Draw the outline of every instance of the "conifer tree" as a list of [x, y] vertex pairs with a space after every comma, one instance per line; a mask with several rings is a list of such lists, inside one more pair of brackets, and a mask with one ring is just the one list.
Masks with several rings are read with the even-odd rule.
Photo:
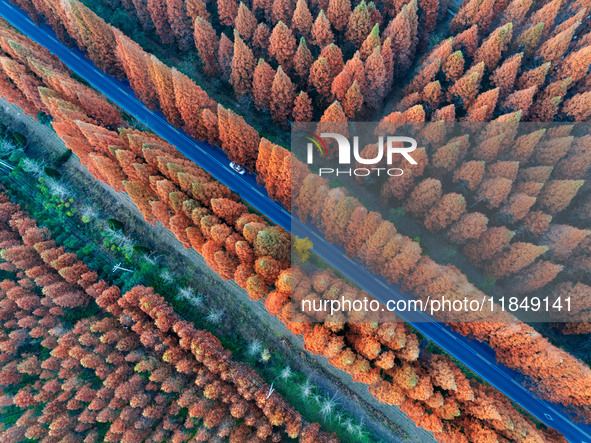
[[312, 26], [313, 22], [313, 18], [308, 8], [306, 0], [298, 0], [296, 6], [292, 20], [292, 28], [297, 31], [298, 34], [304, 38], [306, 38], [309, 36]]
[[536, 201], [539, 207], [550, 215], [554, 215], [563, 210], [568, 206], [583, 184], [583, 180], [549, 180], [544, 186]]
[[441, 85], [439, 81], [435, 81], [427, 84], [424, 88], [421, 95], [421, 100], [426, 103], [424, 104], [432, 110], [437, 109], [441, 102], [443, 95], [442, 89]]
[[78, 34], [82, 40], [84, 49], [88, 52], [89, 56], [100, 69], [115, 75], [120, 75], [122, 72], [122, 67], [116, 56], [116, 41], [114, 33], [114, 29], [92, 11], [80, 2], [73, 2], [69, 2], [72, 19], [78, 23]]
[[193, 23], [196, 21], [197, 17], [201, 17], [205, 20], [210, 21], [210, 16], [205, 4], [202, 0], [186, 0], [185, 4], [187, 11], [187, 13]]
[[306, 92], [301, 91], [295, 99], [293, 111], [292, 115], [295, 122], [311, 122], [313, 115], [312, 102]]
[[381, 104], [386, 92], [385, 90], [386, 82], [386, 72], [381, 53], [381, 49], [378, 45], [365, 62], [365, 72], [367, 84], [367, 90], [364, 96], [366, 103], [372, 108], [377, 109]]
[[255, 105], [259, 110], [270, 109], [271, 98], [270, 93], [275, 75], [273, 68], [262, 59], [259, 59], [257, 66], [254, 71], [253, 78], [253, 96]]
[[462, 51], [462, 53], [469, 57], [473, 57], [478, 47], [479, 42], [478, 31], [478, 27], [476, 23], [474, 25], [457, 35], [454, 40], [454, 48]]
[[262, 57], [266, 56], [268, 48], [271, 32], [268, 26], [264, 23], [259, 23], [255, 31], [253, 36], [252, 47], [253, 51], [258, 57]]
[[591, 115], [591, 91], [587, 91], [575, 95], [571, 98], [567, 100], [564, 104], [562, 108], [562, 112], [575, 121], [586, 121]]
[[363, 61], [361, 59], [359, 51], [357, 51], [352, 58], [347, 61], [344, 68], [347, 72], [353, 81], [357, 81], [359, 87], [362, 92], [366, 88], [366, 84], [365, 69]]
[[500, 95], [505, 96], [512, 92], [516, 79], [518, 73], [519, 73], [523, 56], [523, 53], [518, 53], [508, 58], [492, 73], [491, 80], [500, 90]]
[[371, 30], [372, 26], [370, 14], [365, 0], [362, 0], [355, 8], [348, 19], [346, 34], [346, 38], [359, 48]]
[[542, 87], [545, 82], [548, 73], [551, 66], [551, 62], [548, 62], [530, 70], [524, 72], [519, 78], [516, 83], [517, 88], [526, 89], [532, 86]]
[[222, 24], [227, 26], [231, 26], [236, 18], [238, 11], [239, 6], [236, 0], [221, 0], [217, 2], [217, 7], [219, 19]]
[[184, 128], [186, 132], [194, 137], [204, 140], [206, 135], [200, 132], [201, 119], [199, 118], [201, 109], [206, 108], [215, 109], [216, 103], [208, 97], [206, 93], [190, 79], [186, 76], [173, 68], [172, 73], [172, 78], [174, 87], [175, 101], [180, 114], [184, 122]]
[[465, 211], [466, 205], [464, 197], [455, 193], [448, 193], [443, 196], [435, 205], [428, 209], [424, 222], [426, 228], [432, 232], [438, 231], [444, 229], [460, 218]]
[[[393, 20], [389, 24], [385, 32], [385, 36], [392, 38], [392, 47], [395, 58], [394, 63], [397, 75], [401, 74], [410, 67], [411, 61], [414, 55], [415, 43], [417, 29], [414, 25], [417, 17], [412, 15], [413, 11], [405, 4], [401, 10]], [[416, 0], [410, 3], [416, 4]]]
[[388, 36], [384, 41], [381, 50], [382, 57], [386, 71], [386, 92], [390, 91], [394, 81], [394, 70], [395, 57], [393, 43], [392, 39]]
[[271, 23], [276, 25], [278, 22], [282, 22], [289, 26], [294, 12], [292, 8], [293, 8], [291, 0], [274, 0], [272, 4], [271, 15]]
[[218, 104], [218, 116], [219, 136], [222, 143], [222, 147], [228, 154], [229, 158], [233, 161], [250, 169], [254, 168], [257, 150], [260, 138], [257, 131], [246, 123], [243, 118], [239, 116], [230, 110], [227, 110]]
[[573, 79], [573, 83], [576, 83], [584, 77], [588, 70], [589, 65], [591, 65], [591, 46], [585, 46], [578, 51], [569, 53], [565, 58], [558, 66], [558, 75], [560, 79], [568, 78], [569, 77]]
[[354, 119], [361, 110], [363, 105], [364, 99], [356, 80], [354, 80], [352, 84], [347, 91], [342, 101], [345, 114], [350, 118]]
[[489, 207], [493, 208], [497, 208], [502, 202], [506, 200], [511, 190], [512, 184], [512, 180], [502, 177], [496, 177], [483, 180], [478, 189], [477, 196], [478, 199], [486, 202]]
[[331, 69], [331, 74], [333, 78], [337, 76], [344, 68], [342, 53], [340, 49], [337, 45], [333, 44], [329, 44], [322, 49], [320, 56], [325, 58]]
[[270, 23], [271, 21], [271, 14], [272, 10], [273, 2], [272, 0], [253, 0], [252, 2], [251, 9], [252, 11], [258, 19]]
[[476, 52], [474, 58], [474, 63], [475, 65], [483, 61], [485, 65], [489, 70], [494, 70], [501, 59], [502, 53], [507, 49], [512, 37], [512, 23], [507, 23], [507, 24], [498, 28], [490, 34], [490, 35], [481, 45]]
[[331, 92], [332, 79], [333, 79], [331, 67], [330, 66], [324, 57], [320, 56], [312, 65], [310, 71], [309, 84], [313, 86], [318, 94], [321, 100], [328, 100], [330, 96]]
[[516, 91], [508, 96], [504, 101], [502, 106], [505, 112], [512, 112], [520, 110], [522, 111], [524, 117], [527, 117], [529, 109], [533, 103], [534, 97], [537, 92], [537, 86], [533, 86], [529, 88]]
[[540, 59], [544, 62], [552, 62], [553, 66], [557, 64], [559, 60], [561, 61], [564, 54], [568, 48], [573, 38], [575, 31], [582, 22], [578, 21], [568, 28], [543, 43], [538, 49], [535, 54], [535, 57]]
[[240, 2], [236, 19], [235, 24], [235, 29], [244, 40], [249, 41], [253, 36], [256, 30], [258, 24], [256, 19], [254, 15], [243, 2]]
[[508, 250], [493, 260], [486, 270], [487, 275], [492, 278], [503, 278], [515, 273], [534, 262], [536, 258], [545, 253], [549, 249], [545, 246], [537, 246], [530, 243], [518, 242], [514, 242], [510, 245]]
[[231, 71], [233, 55], [233, 49], [234, 45], [230, 39], [223, 33], [220, 38], [218, 51], [217, 52], [217, 60], [221, 73], [227, 78], [231, 78]]
[[552, 29], [558, 14], [563, 3], [559, 0], [552, 0], [544, 5], [543, 7], [533, 12], [530, 16], [527, 23], [531, 26], [539, 23], [543, 23], [545, 28], [548, 30]]
[[146, 0], [147, 8], [149, 12], [157, 34], [163, 44], [171, 44], [174, 42], [173, 35], [170, 25], [167, 18], [167, 3], [161, 0]]
[[458, 244], [465, 244], [470, 240], [477, 239], [487, 230], [488, 218], [481, 213], [477, 212], [464, 213], [461, 218], [452, 225], [449, 230], [448, 235], [452, 242]]
[[313, 24], [311, 32], [312, 43], [321, 48], [334, 41], [334, 36], [331, 30], [330, 23], [326, 17], [323, 10], [321, 10]]
[[544, 30], [544, 23], [538, 23], [523, 31], [516, 37], [512, 45], [513, 49], [517, 50], [524, 53], [525, 55], [529, 57], [538, 44]]
[[311, 53], [306, 44], [306, 40], [301, 36], [299, 44], [294, 57], [293, 65], [297, 75], [301, 80], [306, 79], [309, 74], [311, 66], [314, 61]]
[[450, 24], [450, 30], [454, 33], [458, 33], [468, 28], [473, 25], [478, 25], [476, 18], [477, 17], [482, 4], [484, 0], [470, 0], [463, 3], [460, 8], [457, 14], [455, 14]]
[[234, 35], [234, 47], [231, 68], [231, 76], [230, 80], [238, 97], [252, 92], [252, 86], [253, 76], [256, 64], [254, 56], [250, 49], [239, 36], [238, 31], [235, 30]]
[[117, 43], [118, 54], [131, 86], [134, 91], [140, 100], [149, 107], [153, 109], [157, 106], [158, 99], [155, 91], [151, 84], [146, 54], [141, 47], [115, 29], [115, 35]]
[[534, 105], [531, 110], [531, 120], [536, 121], [551, 121], [558, 111], [561, 102], [566, 94], [568, 88], [572, 82], [572, 78], [567, 78], [567, 79], [554, 82], [545, 87], [539, 94]]
[[432, 121], [454, 122], [456, 120], [455, 111], [455, 105], [451, 104], [450, 105], [437, 109], [434, 113], [432, 117]]
[[192, 21], [187, 12], [184, 2], [181, 0], [173, 0], [166, 2], [167, 16], [170, 27], [180, 49], [187, 50], [192, 46], [192, 38], [191, 25]]
[[194, 36], [195, 42], [199, 56], [204, 65], [204, 72], [208, 75], [213, 76], [218, 70], [218, 66], [217, 55], [219, 44], [217, 36], [210, 23], [201, 17], [198, 16], [194, 24]]
[[552, 282], [565, 267], [545, 260], [539, 260], [525, 268], [516, 276], [510, 279], [508, 283], [515, 293], [520, 294], [531, 292], [542, 288]]
[[296, 48], [296, 42], [291, 30], [280, 20], [274, 28], [270, 37], [268, 50], [270, 55], [274, 57], [280, 65], [291, 65]]
[[442, 186], [440, 181], [432, 178], [427, 178], [422, 181], [414, 188], [404, 204], [405, 209], [409, 212], [416, 218], [420, 218], [424, 216], [426, 212], [440, 200], [442, 195]]
[[503, 22], [511, 22], [515, 26], [521, 25], [527, 16], [528, 12], [531, 7], [533, 0], [511, 0], [503, 14]]
[[[497, 104], [499, 96], [499, 88], [495, 88], [478, 95], [472, 104], [471, 104], [466, 117], [466, 121], [490, 121]], [[472, 118], [477, 115], [481, 118], [477, 119]]]
[[291, 115], [295, 98], [295, 89], [290, 79], [283, 71], [282, 67], [279, 66], [274, 78], [271, 90], [271, 95], [270, 110], [274, 121], [279, 123], [284, 124]]
[[160, 107], [163, 113], [169, 122], [176, 126], [180, 126], [182, 120], [176, 105], [175, 100], [171, 69], [153, 55], [151, 55], [148, 64], [150, 75], [158, 96]]
[[465, 108], [468, 108], [476, 96], [479, 90], [482, 77], [484, 70], [484, 62], [482, 62], [468, 70], [465, 75], [456, 81], [448, 90], [448, 99]]
[[350, 76], [346, 70], [342, 70], [334, 79], [332, 83], [331, 90], [332, 95], [338, 100], [342, 102], [344, 98], [347, 91], [352, 84], [352, 80]]
[[508, 217], [510, 223], [513, 223], [514, 221], [523, 219], [529, 212], [537, 198], [526, 195], [527, 194], [513, 193], [503, 205], [500, 209], [500, 213]]
[[363, 43], [360, 49], [360, 55], [362, 60], [366, 60], [376, 47], [380, 45], [379, 24], [376, 24], [371, 31]]
[[336, 125], [334, 126], [330, 123], [335, 123], [339, 124], [347, 122], [347, 119], [339, 102], [335, 100], [326, 110], [322, 116], [320, 121], [322, 129], [323, 128], [338, 127], [343, 125]]
[[468, 189], [472, 191], [476, 190], [484, 177], [485, 167], [485, 161], [470, 161], [464, 163], [454, 171], [453, 177], [453, 181], [467, 187]]
[[434, 80], [441, 67], [441, 60], [437, 58], [430, 62], [426, 62], [426, 64], [419, 68], [418, 72], [412, 79], [406, 91], [407, 93], [411, 93], [418, 92], [422, 91], [425, 86]]
[[419, 3], [419, 7], [421, 11], [421, 22], [419, 27], [420, 31], [425, 39], [435, 28], [437, 24], [437, 19], [439, 12], [440, 3], [439, 0], [420, 0]]
[[442, 72], [444, 73], [445, 77], [448, 82], [455, 82], [461, 77], [464, 72], [464, 68], [465, 62], [462, 52], [458, 50], [449, 55], [446, 59], [441, 67]]
[[330, 0], [328, 8], [326, 11], [326, 15], [331, 24], [337, 32], [342, 32], [345, 28], [349, 21], [349, 17], [351, 14], [351, 4], [350, 0]]

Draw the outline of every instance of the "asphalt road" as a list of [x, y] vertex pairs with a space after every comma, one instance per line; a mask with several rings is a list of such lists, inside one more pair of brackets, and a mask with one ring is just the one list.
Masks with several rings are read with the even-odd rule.
[[[399, 286], [387, 284], [383, 278], [371, 274], [345, 255], [343, 250], [327, 242], [315, 228], [301, 223], [287, 211], [269, 198], [265, 189], [257, 185], [255, 176], [251, 174], [240, 176], [228, 167], [229, 160], [223, 151], [206, 143], [196, 142], [181, 131], [168, 123], [160, 113], [149, 110], [137, 99], [128, 84], [113, 78], [102, 72], [78, 50], [69, 48], [62, 44], [49, 27], [36, 25], [26, 14], [6, 0], [0, 0], [0, 15], [23, 33], [56, 55], [74, 72], [107, 97], [171, 144], [218, 180], [240, 195], [242, 199], [257, 209], [275, 223], [300, 235], [305, 235], [313, 242], [314, 252], [374, 297], [384, 303], [390, 300], [413, 299], [412, 295], [403, 292]], [[421, 333], [445, 350], [455, 358], [545, 424], [559, 431], [571, 442], [591, 443], [591, 426], [572, 422], [561, 406], [541, 400], [522, 386], [517, 380], [523, 380], [522, 375], [496, 362], [494, 351], [489, 346], [456, 333], [444, 324], [431, 321], [428, 316], [414, 313], [413, 317], [400, 315]]]

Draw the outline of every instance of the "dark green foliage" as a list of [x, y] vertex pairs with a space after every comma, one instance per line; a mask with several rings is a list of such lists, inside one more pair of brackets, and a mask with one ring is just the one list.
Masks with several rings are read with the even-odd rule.
[[44, 170], [45, 174], [49, 177], [53, 178], [57, 178], [57, 179], [61, 178], [61, 174], [55, 169], [51, 167], [45, 167]]
[[122, 222], [118, 220], [111, 218], [109, 220], [108, 218], [108, 223], [111, 228], [117, 230], [123, 230], [124, 226]]
[[58, 167], [62, 165], [71, 157], [72, 153], [71, 149], [68, 149], [56, 159], [54, 163], [56, 167]]

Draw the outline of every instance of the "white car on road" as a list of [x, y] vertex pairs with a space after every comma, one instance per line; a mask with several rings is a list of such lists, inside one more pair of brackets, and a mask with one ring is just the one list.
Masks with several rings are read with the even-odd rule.
[[241, 175], [244, 175], [246, 171], [246, 169], [242, 166], [232, 161], [229, 165], [234, 171]]

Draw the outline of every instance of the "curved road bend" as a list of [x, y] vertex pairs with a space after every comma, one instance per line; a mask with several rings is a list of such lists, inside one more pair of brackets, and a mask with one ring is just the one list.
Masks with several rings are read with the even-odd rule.
[[[240, 176], [228, 167], [229, 160], [222, 150], [207, 143], [195, 142], [184, 133], [167, 122], [160, 113], [149, 110], [140, 102], [127, 84], [111, 77], [101, 71], [79, 50], [68, 48], [57, 39], [50, 27], [36, 25], [26, 14], [6, 0], [0, 0], [0, 15], [23, 33], [56, 55], [74, 72], [118, 105], [171, 144], [218, 180], [240, 195], [242, 199], [264, 214], [275, 223], [290, 231], [293, 223], [294, 231], [305, 234], [314, 244], [314, 252], [349, 278], [374, 297], [385, 304], [388, 300], [413, 299], [411, 295], [403, 292], [398, 285], [390, 285], [383, 278], [373, 275], [345, 255], [342, 249], [327, 242], [315, 228], [301, 223], [282, 207], [268, 197], [266, 190], [256, 183], [256, 176], [249, 174]], [[427, 314], [416, 314], [411, 317], [400, 315], [404, 319], [410, 322], [418, 331], [444, 349], [455, 358], [541, 421], [562, 433], [570, 442], [591, 443], [591, 426], [572, 422], [561, 406], [541, 400], [516, 381], [523, 378], [520, 374], [497, 362], [493, 351], [489, 346], [458, 334], [444, 324], [431, 321]]]

